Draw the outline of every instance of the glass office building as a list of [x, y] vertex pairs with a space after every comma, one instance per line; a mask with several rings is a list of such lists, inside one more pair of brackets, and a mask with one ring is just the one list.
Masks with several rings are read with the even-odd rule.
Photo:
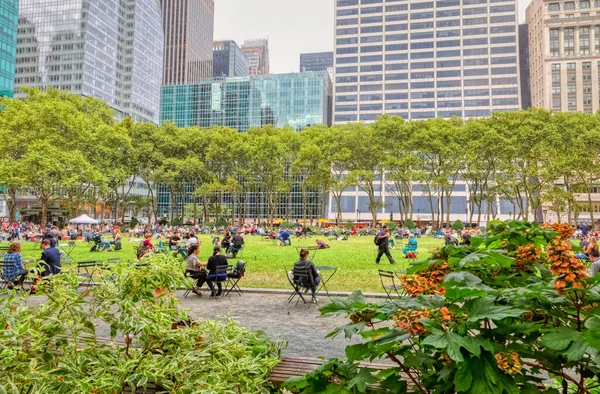
[[467, 118], [488, 116], [492, 111], [515, 111], [520, 110], [519, 81], [517, 4], [515, 0], [337, 0], [335, 7], [336, 35], [335, 50], [335, 84], [334, 111], [335, 123], [358, 121], [373, 121], [381, 114], [399, 115], [406, 119], [421, 119], [456, 116]]
[[159, 122], [160, 90], [162, 74], [163, 38], [160, 9], [156, 0], [101, 0], [90, 2], [79, 0], [49, 0], [42, 2], [35, 0], [21, 0], [19, 7], [15, 80], [16, 98], [25, 96], [18, 91], [18, 87], [52, 87], [102, 99], [115, 109], [117, 118], [131, 116], [135, 121]]
[[248, 58], [235, 41], [215, 41], [213, 48], [213, 77], [223, 77], [246, 76], [248, 75], [249, 67]]
[[13, 97], [14, 89], [15, 63], [16, 57], [17, 30], [18, 16], [18, 0], [5, 0], [0, 3], [0, 96], [4, 96]]
[[197, 126], [208, 128], [215, 125], [230, 127], [242, 132], [247, 131], [250, 127], [270, 124], [280, 127], [287, 125], [299, 131], [308, 126], [320, 124], [330, 124], [330, 114], [328, 98], [331, 94], [331, 82], [327, 72], [309, 72], [307, 73], [259, 75], [252, 76], [204, 79], [197, 84], [164, 86], [161, 93], [161, 122], [172, 121], [180, 127]]
[[315, 71], [326, 71], [333, 67], [333, 52], [320, 52], [316, 53], [308, 53], [300, 54], [300, 72]]

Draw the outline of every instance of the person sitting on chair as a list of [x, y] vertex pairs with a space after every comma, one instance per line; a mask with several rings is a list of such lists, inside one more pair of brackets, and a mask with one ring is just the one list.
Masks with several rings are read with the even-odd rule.
[[[208, 284], [211, 289], [211, 297], [216, 297], [221, 296], [222, 292], [222, 282], [226, 276], [226, 274], [221, 278], [219, 274], [217, 274], [217, 267], [224, 266], [228, 266], [227, 258], [221, 254], [221, 248], [218, 244], [213, 247], [213, 254], [208, 260], [206, 268], [209, 270], [208, 277]], [[214, 283], [218, 284], [217, 285], [218, 290], [216, 293], [214, 287]]]
[[284, 246], [289, 245], [291, 245], [291, 241], [289, 232], [285, 229], [283, 229], [279, 235], [278, 237]]
[[403, 250], [402, 251], [405, 256], [410, 252], [412, 252], [416, 251], [418, 247], [418, 243], [417, 239], [413, 236], [412, 235], [409, 239], [407, 247], [403, 248]]
[[228, 230], [224, 235], [224, 236], [221, 242], [221, 248], [225, 250], [225, 251], [229, 251], [229, 247], [230, 249], [232, 239], [231, 234]]
[[205, 262], [200, 262], [198, 257], [200, 250], [199, 244], [194, 244], [188, 249], [186, 261], [186, 274], [190, 277], [196, 280], [196, 284], [192, 291], [196, 294], [201, 297], [203, 295], [200, 291], [201, 288], [206, 281], [208, 276], [208, 274], [204, 268], [208, 264]]
[[10, 244], [7, 252], [4, 256], [4, 262], [9, 264], [4, 266], [3, 277], [8, 283], [8, 289], [13, 289], [14, 284], [21, 286], [25, 280], [28, 273], [23, 267], [21, 252], [21, 246], [17, 241]]
[[299, 253], [300, 258], [294, 265], [293, 270], [304, 270], [308, 271], [309, 277], [308, 276], [309, 283], [305, 283], [311, 291], [311, 294], [314, 300], [316, 294], [317, 288], [320, 283], [320, 272], [316, 268], [313, 262], [307, 259], [309, 253], [307, 249], [301, 249]]
[[237, 257], [238, 252], [242, 249], [244, 244], [244, 240], [239, 230], [233, 238], [232, 237], [232, 242], [230, 248], [233, 258]]
[[46, 239], [41, 242], [41, 247], [43, 250], [41, 257], [41, 260], [45, 262], [46, 268], [42, 274], [42, 276], [46, 276], [55, 274], [59, 274], [61, 270], [61, 258], [59, 250], [51, 246], [50, 240]]

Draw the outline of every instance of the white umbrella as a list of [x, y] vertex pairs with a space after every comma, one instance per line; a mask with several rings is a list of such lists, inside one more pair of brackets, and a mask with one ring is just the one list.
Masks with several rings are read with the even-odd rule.
[[85, 214], [70, 220], [69, 223], [78, 224], [98, 224], [99, 222]]

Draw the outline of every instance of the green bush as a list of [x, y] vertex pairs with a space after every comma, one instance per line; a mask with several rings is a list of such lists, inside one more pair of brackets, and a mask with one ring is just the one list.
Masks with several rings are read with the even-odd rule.
[[180, 218], [174, 218], [172, 221], [171, 225], [176, 226], [182, 226], [184, 223], [182, 219]]
[[[338, 298], [320, 309], [323, 316], [344, 315], [351, 321], [332, 332], [329, 336], [361, 337], [346, 348], [346, 360], [332, 359], [307, 376], [290, 380], [287, 385], [304, 393], [357, 393], [522, 394], [537, 393], [598, 394], [600, 363], [600, 275], [590, 279], [585, 266], [573, 255], [569, 239], [575, 229], [566, 224], [543, 228], [536, 223], [510, 221], [491, 223], [486, 237], [473, 237], [470, 247], [449, 246], [434, 252], [427, 260], [412, 265], [399, 282], [408, 296], [376, 304], [367, 301], [358, 291], [347, 299]], [[395, 364], [395, 368], [377, 372], [359, 365], [359, 362], [383, 359]]]
[[452, 229], [456, 231], [461, 231], [465, 227], [462, 221], [460, 220], [456, 220], [456, 221], [452, 223]]
[[416, 229], [416, 225], [413, 220], [409, 219], [406, 219], [403, 224], [403, 226], [412, 231]]
[[131, 229], [135, 228], [135, 227], [139, 222], [137, 218], [136, 217], [132, 217], [132, 219], [130, 223], [129, 222], [129, 226]]
[[[186, 283], [186, 278], [172, 273], [182, 272], [181, 262], [164, 255], [146, 257], [147, 265], [140, 266], [121, 264], [114, 266], [99, 285], [91, 288], [81, 295], [77, 276], [73, 274], [59, 274], [39, 284], [38, 291], [47, 297], [47, 301], [35, 306], [15, 291], [3, 291], [0, 300], [0, 325], [5, 328], [0, 338], [2, 357], [0, 365], [0, 392], [45, 393], [121, 393], [127, 388], [144, 388], [151, 382], [164, 392], [197, 392], [200, 387], [204, 393], [269, 393], [269, 385], [266, 380], [269, 371], [278, 361], [278, 346], [267, 338], [237, 326], [232, 322], [197, 321], [184, 328], [178, 328], [176, 323], [189, 320], [177, 301], [170, 293]], [[96, 341], [96, 323], [109, 326], [112, 345]]]
[[347, 221], [344, 226], [346, 230], [351, 230], [354, 226], [354, 225], [351, 221]]

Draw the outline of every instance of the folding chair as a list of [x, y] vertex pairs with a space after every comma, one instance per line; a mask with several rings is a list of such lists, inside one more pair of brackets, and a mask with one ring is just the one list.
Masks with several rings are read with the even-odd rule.
[[213, 236], [212, 239], [212, 244], [215, 245], [220, 245], [220, 237], [216, 236]]
[[0, 273], [0, 290], [6, 289], [12, 281], [6, 279], [4, 274], [7, 266], [8, 267], [15, 264], [13, 263], [5, 262], [1, 262], [0, 265], [1, 272]]
[[[228, 279], [228, 271], [232, 271], [232, 267], [228, 265], [222, 265], [216, 267], [216, 274], [208, 277], [206, 282], [211, 282], [213, 285], [213, 289], [215, 284], [221, 283], [222, 288], [221, 291], [221, 296], [228, 295], [227, 289]], [[219, 298], [215, 296], [214, 299]]]
[[93, 276], [101, 267], [104, 261], [98, 260], [88, 260], [82, 261], [77, 262], [77, 276], [85, 280], [79, 285], [85, 283], [87, 288], [88, 287], [95, 283]]
[[[299, 297], [296, 302], [295, 306], [297, 306], [300, 299], [306, 304], [307, 302], [302, 294], [302, 290], [310, 288], [310, 275], [308, 269], [304, 270], [298, 269], [293, 269], [293, 279], [288, 276], [286, 270], [286, 275], [294, 291], [292, 295], [288, 298], [288, 303], [291, 303], [296, 296], [300, 296]], [[311, 296], [314, 301], [318, 304], [316, 298]]]
[[236, 275], [228, 275], [228, 281], [229, 289], [226, 295], [229, 296], [229, 293], [233, 290], [240, 296], [242, 295], [242, 291], [238, 284], [239, 281], [244, 277], [246, 268], [246, 262], [242, 260], [238, 260], [231, 273]]
[[382, 270], [378, 270], [381, 283], [384, 290], [389, 300], [392, 301], [392, 292], [395, 292], [398, 298], [402, 297], [404, 293], [403, 289], [400, 285], [395, 283], [396, 276], [394, 272], [390, 271]]

